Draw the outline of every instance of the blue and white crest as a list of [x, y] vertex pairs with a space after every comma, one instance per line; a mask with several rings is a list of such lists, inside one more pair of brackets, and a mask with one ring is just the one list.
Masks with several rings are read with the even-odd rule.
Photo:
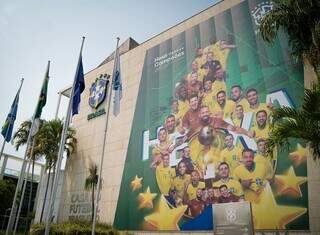
[[101, 74], [100, 77], [96, 78], [95, 82], [91, 85], [90, 92], [89, 101], [89, 105], [93, 108], [97, 109], [99, 105], [103, 102], [106, 96], [107, 88], [107, 86], [109, 75], [105, 74]]

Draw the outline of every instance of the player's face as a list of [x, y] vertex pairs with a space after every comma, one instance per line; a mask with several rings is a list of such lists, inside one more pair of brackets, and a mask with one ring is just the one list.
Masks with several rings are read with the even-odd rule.
[[224, 70], [221, 68], [219, 69], [215, 72], [215, 78], [220, 81], [222, 81], [224, 76]]
[[251, 166], [252, 168], [254, 157], [254, 156], [253, 152], [247, 151], [249, 152], [244, 152], [243, 155], [243, 161], [245, 166], [250, 168]]
[[265, 153], [266, 149], [266, 145], [265, 141], [260, 141], [260, 143], [259, 141], [257, 145], [259, 152], [264, 153]]
[[242, 119], [244, 115], [243, 107], [242, 106], [238, 106], [237, 108], [236, 106], [235, 112], [236, 116], [238, 119]]
[[217, 100], [218, 104], [222, 106], [223, 105], [225, 104], [226, 98], [225, 93], [222, 92], [217, 95]]
[[190, 80], [191, 84], [195, 84], [197, 82], [198, 78], [198, 74], [195, 72], [191, 74], [191, 82]]
[[262, 112], [259, 112], [256, 117], [257, 122], [258, 126], [264, 126], [266, 123], [267, 117], [266, 113]]
[[231, 148], [233, 145], [233, 140], [234, 140], [232, 136], [230, 135], [229, 135], [225, 137], [225, 143], [228, 148]]
[[183, 86], [181, 86], [179, 90], [179, 95], [182, 99], [186, 99], [187, 97], [187, 91], [185, 87]]
[[164, 142], [166, 140], [167, 134], [165, 130], [160, 130], [158, 136], [158, 138], [160, 142]]
[[207, 57], [207, 61], [209, 62], [213, 61], [213, 52], [208, 52]]
[[200, 179], [200, 177], [198, 173], [199, 172], [193, 171], [191, 174], [191, 179], [193, 183], [198, 183]]
[[172, 116], [166, 119], [166, 129], [170, 132], [174, 131], [175, 125], [175, 117]]
[[163, 161], [163, 165], [164, 167], [168, 167], [169, 165], [169, 156], [167, 155], [165, 155], [162, 157]]
[[204, 117], [210, 116], [210, 112], [208, 107], [202, 107], [200, 111], [200, 118], [202, 119]]
[[220, 197], [220, 190], [217, 188], [213, 189], [214, 191], [214, 196], [216, 197]]
[[205, 80], [204, 87], [205, 91], [209, 91], [212, 90], [212, 81], [211, 80], [207, 80], [206, 82]]
[[208, 107], [202, 107], [200, 111], [200, 112], [199, 116], [202, 124], [205, 125], [209, 125], [210, 123], [210, 116], [211, 114]]
[[250, 105], [256, 105], [258, 100], [258, 96], [256, 91], [250, 91], [247, 95], [247, 99]]
[[213, 198], [214, 196], [214, 189], [213, 188], [209, 188], [208, 191], [208, 196], [209, 198]]
[[177, 112], [178, 112], [179, 108], [179, 103], [176, 101], [173, 102], [171, 108], [172, 106], [172, 111]]
[[219, 175], [221, 178], [225, 178], [229, 177], [229, 167], [225, 164], [223, 164], [219, 166]]
[[185, 147], [183, 150], [184, 156], [187, 157], [190, 155], [190, 148], [189, 147]]
[[197, 189], [196, 194], [197, 198], [200, 199], [202, 198], [203, 194], [203, 190], [201, 189]]
[[194, 97], [192, 98], [191, 98], [189, 102], [190, 102], [190, 107], [192, 110], [196, 110], [198, 107], [198, 97]]
[[220, 190], [220, 194], [225, 197], [228, 197], [228, 189], [226, 187], [222, 187]]
[[200, 47], [197, 51], [197, 56], [199, 57], [203, 55], [203, 49], [201, 48]]
[[186, 172], [187, 169], [185, 163], [181, 162], [183, 163], [180, 163], [178, 167], [178, 172], [181, 173], [179, 174], [183, 176]]
[[235, 87], [231, 89], [231, 99], [234, 101], [238, 101], [241, 97], [241, 91], [239, 87]]
[[198, 69], [198, 64], [195, 60], [192, 64], [192, 71], [197, 71]]

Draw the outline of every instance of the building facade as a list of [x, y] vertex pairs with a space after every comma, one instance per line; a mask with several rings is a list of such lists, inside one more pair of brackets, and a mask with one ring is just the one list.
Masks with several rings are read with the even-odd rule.
[[[232, 133], [233, 145], [240, 149], [249, 148], [254, 150], [255, 158], [262, 151], [258, 145], [268, 132], [260, 130], [266, 127], [267, 117], [271, 112], [269, 108], [285, 105], [299, 107], [304, 85], [309, 86], [313, 76], [311, 69], [291, 61], [286, 36], [281, 32], [274, 46], [267, 45], [262, 41], [258, 31], [259, 22], [265, 13], [272, 8], [272, 2], [252, 0], [246, 1], [228, 0], [219, 3], [144, 42], [139, 45], [130, 39], [123, 44], [120, 53], [123, 94], [120, 114], [116, 117], [110, 114], [102, 176], [103, 181], [99, 206], [99, 221], [112, 224], [121, 229], [138, 231], [174, 231], [189, 230], [188, 225], [200, 230], [211, 230], [204, 217], [196, 220], [206, 209], [192, 211], [192, 200], [197, 200], [197, 189], [202, 187], [203, 198], [208, 197], [208, 192], [218, 181], [219, 172], [218, 165], [222, 162], [228, 162], [230, 173], [236, 179], [248, 180], [243, 170], [236, 170], [241, 154], [232, 154], [230, 162], [224, 150], [228, 133]], [[268, 160], [271, 167], [268, 175], [266, 167], [258, 171], [253, 183], [237, 195], [252, 203], [255, 228], [262, 230], [286, 230], [297, 231], [302, 234], [320, 234], [320, 203], [319, 196], [320, 184], [319, 165], [311, 160], [306, 146], [295, 141], [288, 152], [275, 153], [276, 157]], [[91, 162], [98, 165], [102, 150], [107, 106], [102, 89], [113, 69], [113, 59], [112, 55], [95, 69], [85, 74], [86, 88], [81, 98], [80, 114], [74, 117], [72, 124], [75, 129], [78, 142], [77, 152], [67, 161], [62, 188], [58, 221], [91, 218], [91, 203], [90, 192], [84, 190], [84, 182], [89, 173], [88, 169]], [[193, 169], [186, 173], [180, 169], [180, 162], [188, 157]], [[170, 204], [170, 188], [174, 188], [181, 202], [175, 198], [176, 205]], [[244, 96], [242, 101], [232, 91], [235, 85], [241, 88]], [[207, 123], [205, 112], [214, 115], [215, 124]], [[198, 178], [192, 175], [193, 170], [197, 172], [201, 187], [196, 181], [193, 190], [189, 185]], [[172, 112], [174, 117], [174, 127], [166, 122]], [[236, 116], [235, 109], [241, 106], [243, 115]], [[188, 146], [190, 157], [183, 153]], [[192, 113], [191, 103], [196, 99], [195, 106]], [[254, 162], [257, 167], [267, 164]], [[201, 110], [204, 124], [199, 119]], [[161, 140], [161, 131], [165, 136]], [[175, 102], [178, 108], [172, 107]], [[185, 90], [186, 98], [181, 90]]]

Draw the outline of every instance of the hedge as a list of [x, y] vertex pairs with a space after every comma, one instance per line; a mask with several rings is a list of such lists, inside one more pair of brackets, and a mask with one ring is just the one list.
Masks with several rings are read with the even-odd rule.
[[[50, 235], [91, 235], [92, 224], [90, 222], [86, 221], [69, 221], [71, 222], [67, 222], [56, 224], [52, 224], [51, 227], [50, 231]], [[129, 235], [129, 233], [125, 232], [118, 231], [110, 226], [110, 225], [105, 224], [97, 223], [96, 228], [96, 235]], [[31, 226], [30, 231], [30, 235], [43, 235], [45, 230], [45, 225], [46, 224], [43, 223], [39, 224], [35, 224]]]

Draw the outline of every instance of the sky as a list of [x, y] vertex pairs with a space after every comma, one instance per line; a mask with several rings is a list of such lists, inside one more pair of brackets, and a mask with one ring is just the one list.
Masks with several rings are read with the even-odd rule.
[[[58, 100], [58, 91], [72, 84], [77, 63], [82, 36], [86, 37], [83, 53], [83, 64], [85, 73], [90, 71], [96, 67], [116, 48], [116, 37], [120, 37], [120, 44], [130, 37], [141, 43], [214, 4], [218, 0], [197, 0], [191, 1], [179, 0], [145, 1], [139, 0], [135, 1], [125, 0], [114, 1], [108, 0], [30, 0], [26, 1], [12, 0], [0, 0], [0, 7], [0, 105], [0, 125], [2, 126], [9, 111], [22, 77], [24, 78], [24, 83], [21, 91], [18, 112], [14, 127], [15, 131], [23, 121], [31, 118], [34, 112], [48, 61], [51, 61], [47, 103], [42, 112], [42, 118], [49, 120], [54, 118]], [[25, 149], [23, 147], [17, 152], [9, 142], [5, 147], [5, 153], [23, 157]], [[63, 97], [59, 113], [60, 118], [65, 116], [67, 103], [67, 99]], [[1, 146], [4, 138], [0, 136]]]

